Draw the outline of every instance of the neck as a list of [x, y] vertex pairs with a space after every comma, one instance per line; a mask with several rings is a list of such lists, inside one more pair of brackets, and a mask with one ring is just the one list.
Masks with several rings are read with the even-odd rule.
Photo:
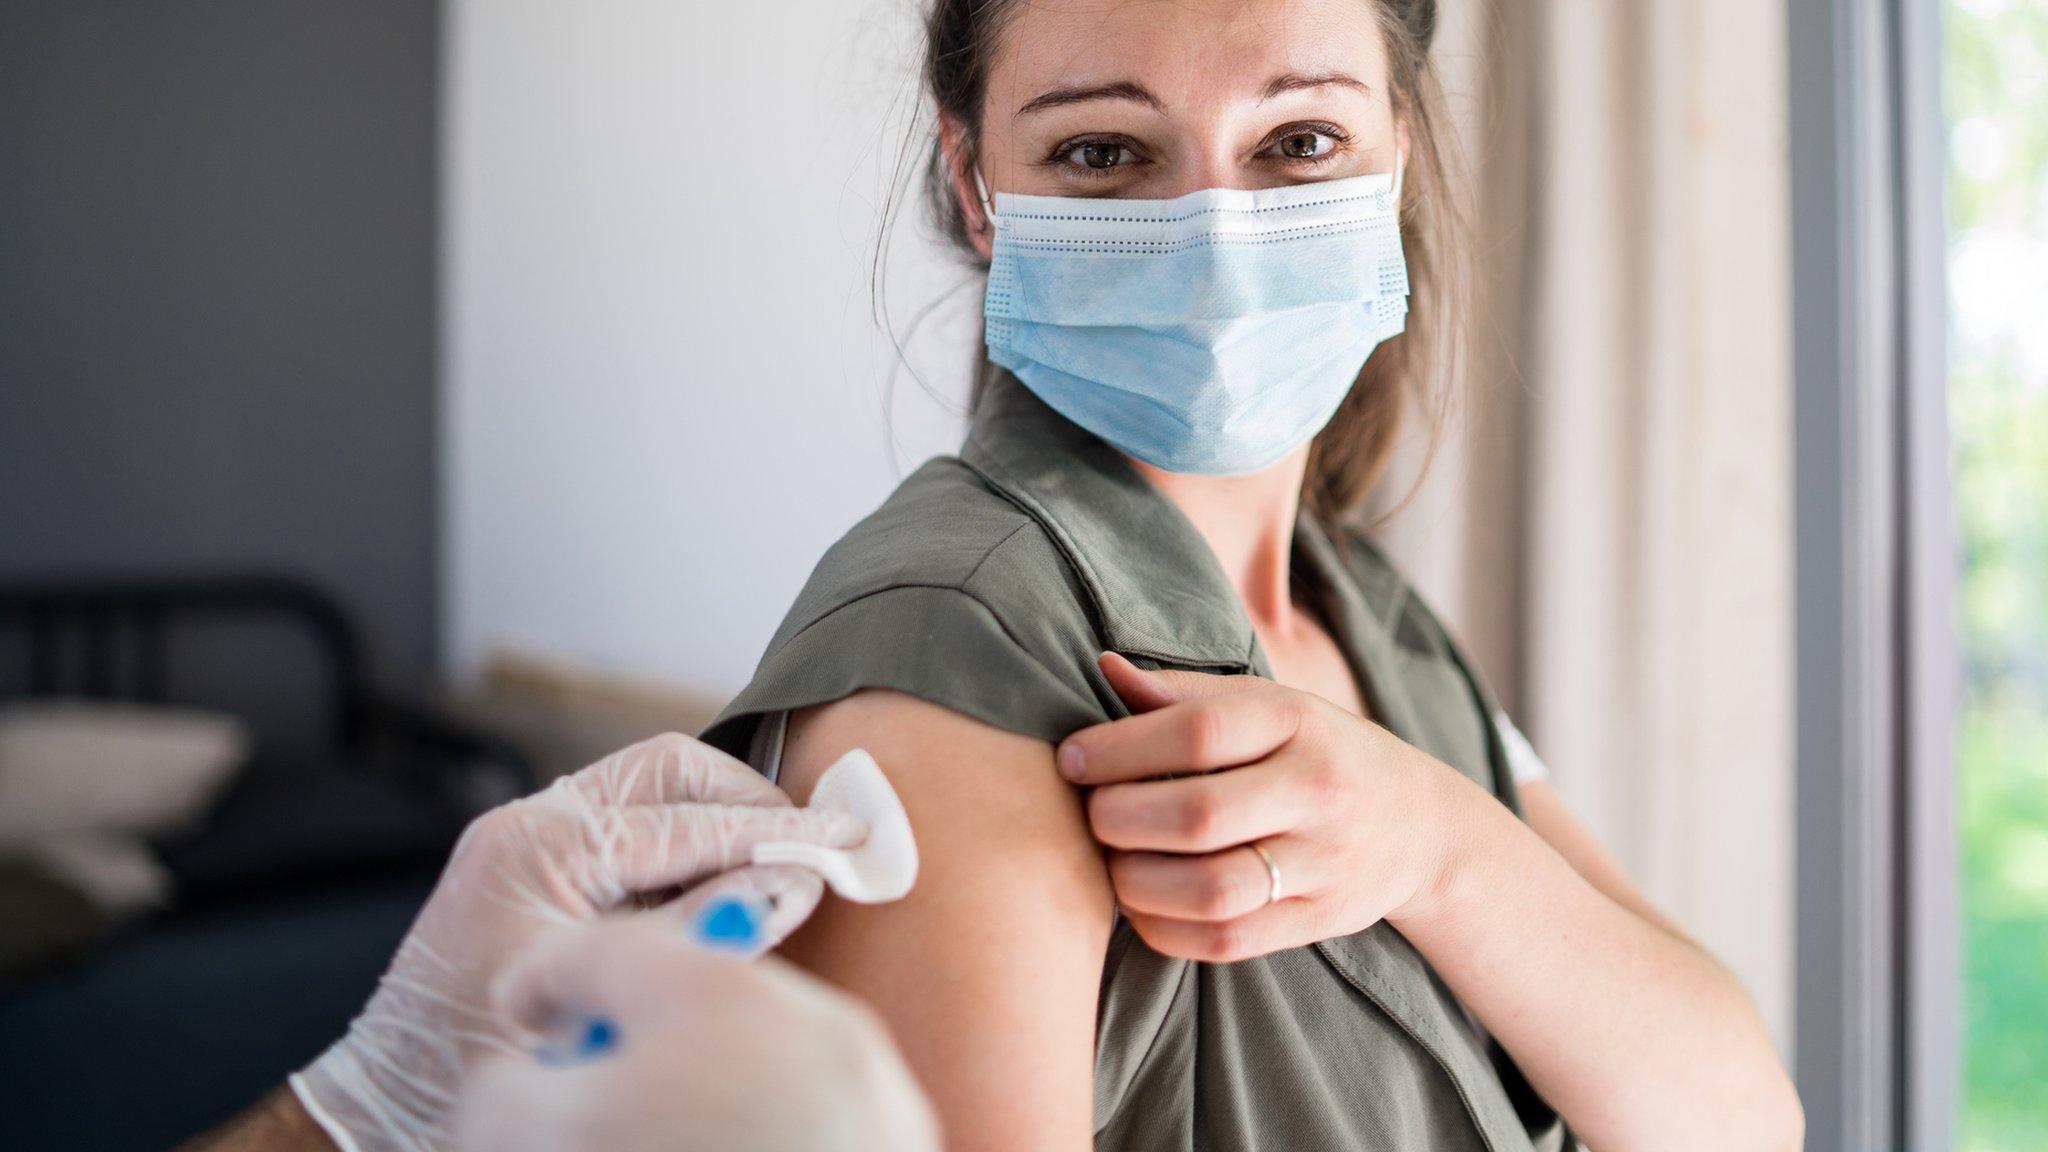
[[1291, 565], [1292, 539], [1310, 447], [1306, 445], [1263, 471], [1239, 476], [1217, 477], [1170, 473], [1139, 461], [1132, 462], [1148, 480], [1183, 512], [1207, 541], [1237, 591], [1256, 629], [1262, 633], [1287, 633], [1292, 618]]

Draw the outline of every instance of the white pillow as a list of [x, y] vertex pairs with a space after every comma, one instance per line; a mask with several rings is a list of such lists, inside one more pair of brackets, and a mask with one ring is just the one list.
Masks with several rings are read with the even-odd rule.
[[252, 740], [246, 725], [232, 716], [159, 706], [89, 701], [17, 701], [0, 706], [0, 849], [18, 847], [57, 835], [110, 832], [151, 835], [175, 829], [196, 817], [244, 763]]
[[21, 854], [82, 893], [107, 917], [123, 916], [167, 904], [172, 890], [171, 876], [140, 837], [116, 833], [73, 833], [49, 838], [20, 849]]

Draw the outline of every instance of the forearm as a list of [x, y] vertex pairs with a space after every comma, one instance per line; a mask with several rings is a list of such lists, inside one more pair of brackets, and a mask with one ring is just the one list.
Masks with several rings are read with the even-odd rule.
[[1693, 1147], [1798, 1148], [1802, 1135], [1797, 1099], [1751, 1001], [1729, 973], [1693, 943], [1645, 921], [1592, 887], [1566, 860], [1500, 804], [1461, 783], [1447, 806], [1442, 881], [1391, 919], [1512, 1056], [1539, 1092], [1566, 1117], [1579, 1139], [1603, 1152]]
[[248, 1109], [218, 1129], [194, 1138], [180, 1148], [179, 1152], [336, 1152], [337, 1147], [306, 1111], [296, 1095], [288, 1087], [280, 1086]]

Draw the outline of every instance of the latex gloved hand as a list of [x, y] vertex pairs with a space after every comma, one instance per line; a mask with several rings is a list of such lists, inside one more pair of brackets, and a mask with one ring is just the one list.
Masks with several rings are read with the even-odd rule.
[[531, 796], [484, 814], [463, 833], [445, 871], [368, 1004], [342, 1039], [290, 1082], [299, 1099], [334, 1141], [349, 1152], [442, 1150], [452, 1145], [452, 1109], [469, 1070], [480, 1056], [496, 1051], [525, 1051], [532, 1037], [498, 1011], [493, 984], [540, 936], [716, 876], [645, 917], [665, 921], [672, 932], [715, 898], [734, 897], [765, 911], [757, 946], [771, 947], [809, 915], [822, 895], [822, 881], [805, 869], [787, 866], [744, 866], [757, 842], [801, 840], [839, 848], [857, 845], [867, 833], [862, 821], [843, 814], [805, 811], [746, 765], [694, 740], [670, 733], [632, 746]]
[[477, 1071], [460, 1109], [460, 1147], [467, 1152], [676, 1152], [701, 1149], [728, 1152], [937, 1152], [933, 1112], [877, 1019], [867, 1007], [775, 958], [749, 962], [710, 952], [647, 922], [606, 924], [545, 942], [506, 984], [507, 1014], [549, 1040], [546, 1057], [494, 1058]]

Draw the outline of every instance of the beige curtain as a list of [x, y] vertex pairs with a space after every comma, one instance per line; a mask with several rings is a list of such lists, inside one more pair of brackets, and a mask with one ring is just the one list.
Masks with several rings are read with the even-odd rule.
[[1387, 538], [1456, 627], [1552, 769], [1558, 789], [1658, 900], [1746, 981], [1785, 1046], [1792, 1016], [1791, 387], [1783, 11], [1777, 0], [1444, 0], [1438, 53], [1474, 169], [1483, 317], [1464, 404], [1420, 496], [1388, 526]]

